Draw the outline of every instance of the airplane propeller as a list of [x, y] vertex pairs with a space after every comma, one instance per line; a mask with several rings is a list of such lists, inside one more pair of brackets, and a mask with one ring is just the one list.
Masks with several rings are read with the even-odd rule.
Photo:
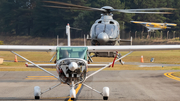
[[[66, 9], [81, 10], [85, 10], [96, 11], [100, 11], [104, 13], [118, 12], [127, 13], [141, 13], [156, 14], [173, 14], [170, 12], [151, 12], [149, 11], [160, 10], [158, 11], [163, 10], [177, 10], [173, 8], [155, 8], [139, 9], [114, 9], [114, 8], [109, 6], [105, 6], [101, 8], [97, 8], [89, 7], [78, 5], [66, 3], [55, 1], [43, 1], [43, 2], [55, 4], [62, 5], [64, 6], [56, 6], [42, 5], [45, 7], [59, 8]], [[68, 7], [63, 7], [66, 6]]]

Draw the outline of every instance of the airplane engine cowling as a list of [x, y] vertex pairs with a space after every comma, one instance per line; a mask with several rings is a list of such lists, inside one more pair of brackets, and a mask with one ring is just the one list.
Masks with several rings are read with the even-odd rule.
[[87, 67], [86, 69], [86, 64], [87, 64], [85, 60], [81, 59], [64, 59], [57, 62], [59, 62], [59, 63], [57, 68], [61, 82], [64, 83], [70, 84], [72, 81], [73, 79], [74, 83], [80, 82], [78, 81], [84, 81], [86, 77]]

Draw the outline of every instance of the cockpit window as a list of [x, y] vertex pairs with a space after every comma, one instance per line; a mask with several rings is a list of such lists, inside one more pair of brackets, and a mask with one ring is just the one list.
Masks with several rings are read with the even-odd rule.
[[87, 60], [87, 47], [57, 47], [57, 60], [58, 60], [66, 58], [79, 58]]
[[111, 36], [113, 33], [115, 29], [115, 26], [111, 24], [99, 24], [95, 27], [95, 31], [96, 35], [101, 34], [99, 33], [104, 32], [108, 34], [108, 36]]
[[106, 23], [105, 31], [110, 37], [113, 33], [115, 28], [115, 26], [111, 24], [107, 24]]
[[95, 29], [96, 35], [97, 35], [102, 32], [104, 31], [104, 29], [105, 25], [103, 24], [98, 24]]

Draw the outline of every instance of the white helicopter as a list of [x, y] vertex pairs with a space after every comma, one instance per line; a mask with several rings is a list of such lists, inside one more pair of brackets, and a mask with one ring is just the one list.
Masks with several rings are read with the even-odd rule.
[[[139, 9], [114, 9], [113, 7], [109, 6], [105, 6], [101, 8], [88, 7], [79, 5], [71, 4], [62, 2], [54, 1], [44, 1], [42, 2], [49, 3], [47, 4], [49, 5], [43, 5], [46, 7], [59, 8], [64, 9], [81, 10], [93, 11], [97, 11], [101, 12], [101, 18], [95, 21], [95, 22], [92, 26], [90, 30], [90, 37], [87, 37], [87, 40], [91, 40], [91, 45], [119, 45], [121, 41], [122, 42], [130, 42], [132, 45], [132, 38], [130, 39], [121, 39], [120, 36], [120, 26], [118, 22], [119, 21], [114, 20], [113, 17], [113, 12], [131, 13], [139, 13], [156, 14], [172, 14], [169, 12], [153, 12], [151, 11], [164, 10], [176, 10], [172, 8], [157, 8]], [[96, 56], [97, 57], [115, 57], [115, 52], [96, 52], [95, 55], [91, 56], [92, 57]], [[53, 4], [59, 5], [61, 6], [55, 6], [50, 5], [48, 4]], [[120, 59], [121, 64], [123, 64], [123, 61], [122, 63]], [[120, 57], [121, 55], [119, 54], [118, 56]]]
[[[36, 99], [40, 99], [42, 94], [43, 94], [57, 87], [62, 84], [67, 84], [71, 88], [70, 92], [70, 96], [71, 100], [75, 100], [77, 98], [76, 96], [76, 92], [75, 87], [79, 84], [81, 84], [101, 95], [103, 98], [103, 100], [108, 100], [110, 88], [105, 86], [101, 92], [85, 84], [86, 80], [90, 77], [96, 74], [106, 68], [114, 65], [114, 63], [120, 60], [130, 54], [134, 51], [139, 51], [160, 50], [180, 50], [180, 45], [145, 45], [125, 46], [39, 46], [19, 45], [0, 45], [0, 51], [10, 51], [28, 62], [32, 64], [26, 64], [26, 66], [31, 67], [36, 67], [42, 70], [52, 76], [53, 76], [58, 79], [59, 83], [55, 86], [51, 87], [45, 91], [41, 91], [40, 87], [35, 85], [34, 90], [34, 98]], [[22, 56], [14, 52], [15, 51], [51, 51], [56, 52], [56, 64], [36, 64]], [[92, 57], [89, 56], [89, 52], [106, 52], [108, 51], [112, 52], [116, 50], [116, 56], [113, 62], [108, 64], [88, 64], [87, 59]], [[57, 72], [57, 76], [48, 71], [41, 67], [56, 67]], [[91, 74], [87, 75], [87, 69], [91, 67], [103, 67], [98, 70], [94, 72]], [[118, 51], [130, 51], [130, 52], [123, 56], [116, 59]], [[70, 29], [68, 26], [67, 33], [68, 34], [70, 34]], [[70, 42], [70, 40], [67, 41]]]
[[129, 42], [133, 40], [130, 40], [120, 39], [120, 26], [118, 22], [118, 21], [115, 20], [114, 21], [112, 12], [132, 13], [139, 13], [156, 14], [172, 14], [169, 12], [152, 12], [150, 11], [165, 10], [176, 10], [172, 8], [157, 8], [139, 9], [114, 9], [113, 7], [109, 6], [105, 6], [101, 8], [88, 7], [79, 5], [71, 4], [62, 2], [54, 1], [44, 1], [44, 2], [53, 4], [62, 5], [60, 6], [43, 5], [46, 7], [59, 8], [64, 9], [81, 10], [94, 11], [98, 11], [102, 13], [101, 16], [101, 18], [95, 21], [95, 22], [92, 26], [90, 32], [90, 38], [87, 38], [91, 40], [91, 44], [94, 45], [119, 45], [120, 42]]

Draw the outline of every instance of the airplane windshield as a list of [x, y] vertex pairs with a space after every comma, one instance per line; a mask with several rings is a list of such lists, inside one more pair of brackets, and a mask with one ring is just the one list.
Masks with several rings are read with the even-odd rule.
[[87, 53], [86, 55], [87, 51], [87, 47], [58, 47], [57, 50], [57, 60], [63, 59], [66, 58], [79, 58], [87, 60]]

